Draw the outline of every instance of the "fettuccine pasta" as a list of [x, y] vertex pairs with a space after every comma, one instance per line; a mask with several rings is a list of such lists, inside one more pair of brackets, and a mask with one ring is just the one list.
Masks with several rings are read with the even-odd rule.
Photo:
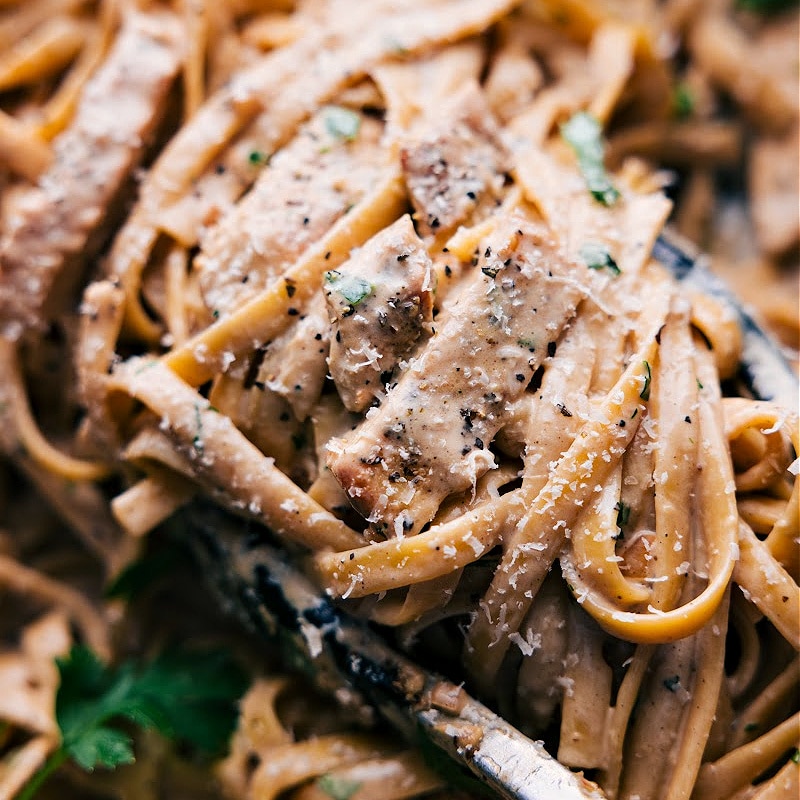
[[[652, 254], [668, 223], [699, 243], [788, 351], [797, 346], [796, 288], [797, 190], [774, 163], [797, 156], [797, 83], [777, 54], [797, 32], [797, 11], [765, 19], [729, 3], [520, 0], [233, 1], [9, 0], [0, 3], [0, 446], [4, 491], [0, 539], [0, 601], [6, 603], [0, 664], [0, 798], [16, 797], [57, 746], [55, 658], [81, 640], [107, 661], [125, 650], [128, 613], [101, 591], [198, 498], [209, 499], [276, 540], [328, 595], [475, 694], [614, 799], [700, 800], [790, 797], [798, 788], [800, 603], [797, 408], [747, 396], [738, 378], [742, 342], [737, 320], [718, 300], [685, 290]], [[455, 795], [417, 751], [315, 709], [296, 680], [256, 666], [228, 752], [204, 786], [177, 753], [145, 734], [139, 763], [97, 779], [98, 790], [118, 798], [167, 796], [167, 779], [200, 797], [384, 800]], [[749, 206], [715, 196], [714, 174], [736, 166], [749, 147]], [[62, 784], [78, 795], [92, 782], [65, 772]], [[54, 532], [56, 519], [76, 532], [80, 546]]]

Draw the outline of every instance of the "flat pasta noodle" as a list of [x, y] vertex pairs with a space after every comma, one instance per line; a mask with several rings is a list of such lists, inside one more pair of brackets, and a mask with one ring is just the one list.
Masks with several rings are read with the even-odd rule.
[[[221, 414], [172, 372], [156, 361], [134, 362], [111, 381], [110, 389], [125, 392], [148, 405], [164, 422], [167, 432], [175, 437], [194, 466], [197, 476], [207, 475], [212, 484], [217, 483], [223, 493], [230, 492], [232, 505], [259, 518], [263, 512], [271, 529], [277, 533], [293, 537], [315, 549], [360, 542], [361, 537], [313, 501], [275, 468], [272, 459], [263, 455]], [[303, 520], [300, 526], [294, 520]]]

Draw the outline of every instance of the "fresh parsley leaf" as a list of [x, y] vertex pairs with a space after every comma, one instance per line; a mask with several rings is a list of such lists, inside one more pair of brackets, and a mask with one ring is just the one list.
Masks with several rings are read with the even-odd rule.
[[202, 753], [212, 755], [221, 751], [233, 731], [237, 714], [236, 703], [248, 684], [246, 676], [226, 652], [167, 651], [144, 667], [128, 661], [118, 667], [107, 667], [87, 646], [75, 645], [67, 656], [56, 660], [60, 675], [60, 682], [56, 698], [56, 717], [61, 734], [61, 744], [20, 796], [20, 800], [28, 800], [49, 775], [65, 760], [71, 759], [85, 770], [92, 771], [98, 766], [110, 769], [135, 761], [132, 738], [119, 724], [123, 721], [157, 731], [170, 738], [190, 745]]
[[130, 737], [106, 724], [111, 718], [125, 716], [130, 702], [134, 679], [130, 666], [114, 671], [107, 669], [92, 651], [85, 647], [75, 646], [66, 658], [56, 660], [60, 675], [60, 684], [56, 699], [56, 717], [62, 736], [61, 748], [85, 770], [92, 771], [98, 766], [113, 768], [121, 764], [131, 763], [133, 755]]
[[162, 577], [168, 574], [181, 563], [182, 556], [177, 547], [165, 547], [155, 552], [150, 552], [132, 562], [117, 575], [106, 589], [105, 596], [109, 598], [117, 598], [129, 600], [145, 591]]
[[618, 501], [614, 507], [618, 512], [616, 520], [616, 525], [620, 530], [626, 526], [629, 521], [631, 510], [630, 506], [629, 506], [622, 501]]
[[741, 9], [767, 15], [781, 12], [799, 5], [798, 0], [737, 0], [736, 5]]
[[619, 198], [619, 191], [615, 188], [606, 172], [604, 165], [604, 147], [601, 124], [593, 115], [584, 111], [578, 111], [567, 122], [561, 125], [561, 135], [576, 153], [579, 167], [590, 192], [597, 201], [607, 206], [613, 205]]
[[190, 744], [203, 753], [212, 755], [221, 751], [230, 736], [236, 721], [236, 702], [246, 688], [247, 680], [228, 653], [221, 651], [197, 653], [180, 650], [168, 650], [138, 674], [136, 687], [140, 703], [136, 710], [142, 717], [134, 720], [144, 727], [153, 727], [170, 738]]
[[334, 800], [349, 800], [357, 792], [361, 785], [360, 783], [340, 778], [327, 774], [320, 777], [316, 784], [318, 788]]
[[649, 400], [652, 374], [651, 376], [651, 368], [648, 361], [642, 361], [645, 371], [644, 382], [643, 387], [640, 393], [640, 398], [646, 401]]
[[694, 110], [695, 100], [691, 90], [687, 84], [682, 82], [676, 85], [673, 90], [672, 99], [672, 107], [674, 116], [680, 120], [685, 120], [691, 116]]
[[621, 274], [621, 270], [605, 245], [601, 243], [593, 242], [585, 242], [580, 249], [580, 256], [589, 268], [597, 270], [603, 269], [607, 269], [615, 276]]
[[373, 287], [368, 281], [358, 276], [344, 274], [335, 269], [325, 274], [325, 280], [330, 285], [331, 289], [341, 295], [351, 306], [355, 306], [371, 294]]
[[106, 726], [88, 729], [77, 739], [69, 745], [68, 754], [75, 762], [85, 770], [91, 772], [98, 765], [110, 768], [135, 762], [131, 737], [123, 732]]
[[359, 114], [349, 109], [338, 106], [329, 106], [325, 109], [324, 116], [324, 122], [327, 132], [335, 139], [342, 141], [352, 141], [357, 137], [361, 124], [361, 118]]
[[248, 155], [248, 162], [254, 166], [260, 166], [267, 165], [271, 158], [270, 154], [264, 152], [259, 150], [253, 150]]

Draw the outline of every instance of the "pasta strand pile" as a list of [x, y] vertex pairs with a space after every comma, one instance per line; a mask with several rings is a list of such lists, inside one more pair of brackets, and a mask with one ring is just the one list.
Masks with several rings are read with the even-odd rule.
[[[729, 309], [679, 286], [652, 254], [668, 220], [713, 253], [715, 267], [742, 292], [741, 262], [766, 302], [743, 291], [787, 349], [797, 346], [796, 291], [779, 288], [797, 275], [797, 192], [776, 162], [797, 149], [797, 77], [777, 54], [798, 25], [797, 11], [765, 19], [727, 2], [538, 0], [238, 0], [218, 4], [205, 0], [10, 0], [0, 3], [0, 433], [0, 602], [8, 602], [0, 661], [0, 797], [15, 797], [58, 745], [55, 658], [81, 640], [105, 659], [120, 657], [131, 616], [101, 592], [198, 497], [209, 498], [250, 525], [264, 526], [336, 601], [466, 687], [614, 799], [786, 798], [798, 787], [800, 603], [797, 410], [745, 396], [737, 378], [742, 336]], [[227, 756], [216, 765], [214, 788], [231, 798], [411, 798], [452, 791], [420, 754], [312, 712], [297, 681], [256, 670]], [[95, 784], [116, 797], [159, 797], [169, 779], [200, 793], [177, 755], [145, 735], [141, 763]], [[749, 206], [715, 196], [714, 173], [737, 166], [749, 147]], [[63, 522], [81, 544], [61, 536]]]

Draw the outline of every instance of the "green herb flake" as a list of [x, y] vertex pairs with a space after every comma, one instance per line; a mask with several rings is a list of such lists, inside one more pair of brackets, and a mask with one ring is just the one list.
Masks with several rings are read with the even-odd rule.
[[110, 582], [105, 591], [105, 597], [110, 598], [117, 598], [128, 600], [143, 593], [176, 568], [181, 562], [183, 556], [176, 548], [165, 548], [153, 553], [148, 553], [130, 563]]
[[254, 166], [263, 166], [268, 164], [271, 157], [269, 154], [259, 150], [252, 150], [248, 155], [248, 162]]
[[584, 111], [579, 111], [560, 127], [561, 135], [572, 148], [577, 156], [578, 164], [588, 188], [594, 199], [606, 206], [612, 206], [619, 198], [620, 194], [611, 181], [604, 167], [604, 147], [601, 124], [593, 115]]
[[629, 521], [631, 510], [630, 506], [621, 501], [620, 501], [613, 506], [617, 511], [616, 525], [621, 530]]
[[357, 792], [361, 785], [360, 783], [336, 777], [327, 773], [318, 779], [316, 786], [333, 800], [349, 800]]
[[699, 379], [696, 379], [696, 382], [698, 390], [700, 390], [704, 389], [704, 387], [702, 383], [701, 383]]
[[800, 764], [800, 749], [795, 749], [791, 757], [791, 761], [796, 764]]
[[645, 369], [644, 384], [639, 396], [642, 399], [646, 401], [650, 399], [651, 378], [652, 378], [650, 365], [648, 361], [643, 361], [642, 363]]
[[331, 290], [339, 294], [353, 307], [362, 301], [372, 293], [373, 287], [369, 282], [359, 276], [344, 274], [337, 270], [332, 270], [325, 273], [325, 280], [330, 286]]
[[152, 360], [146, 361], [143, 365], [139, 366], [134, 372], [135, 375], [138, 375], [148, 370], [153, 368], [159, 364], [159, 359], [154, 359]]
[[393, 36], [389, 36], [385, 38], [385, 46], [390, 53], [398, 55], [407, 55], [409, 52], [408, 48], [398, 39]]
[[361, 124], [361, 118], [359, 114], [349, 109], [338, 106], [328, 106], [325, 110], [324, 121], [325, 127], [328, 133], [335, 139], [342, 141], [352, 141], [357, 137]]
[[775, 14], [798, 6], [798, 0], [737, 0], [736, 5], [740, 9], [766, 15]]
[[589, 268], [597, 270], [606, 269], [616, 276], [621, 274], [621, 270], [605, 245], [601, 243], [593, 242], [585, 242], [580, 249], [580, 256]]
[[672, 108], [674, 116], [680, 120], [686, 120], [692, 115], [695, 105], [695, 101], [693, 93], [686, 83], [681, 82], [674, 87], [672, 98]]
[[61, 681], [56, 696], [56, 718], [61, 734], [61, 744], [21, 793], [18, 800], [29, 800], [51, 773], [67, 760], [71, 760], [88, 772], [99, 766], [109, 769], [135, 761], [131, 735], [117, 725], [123, 720], [146, 729], [154, 729], [170, 739], [184, 743], [209, 756], [219, 755], [230, 737], [237, 718], [237, 703], [248, 683], [245, 675], [226, 652], [169, 651], [145, 666], [128, 661], [117, 667], [108, 667], [86, 646], [74, 645], [67, 657], [56, 659]]

